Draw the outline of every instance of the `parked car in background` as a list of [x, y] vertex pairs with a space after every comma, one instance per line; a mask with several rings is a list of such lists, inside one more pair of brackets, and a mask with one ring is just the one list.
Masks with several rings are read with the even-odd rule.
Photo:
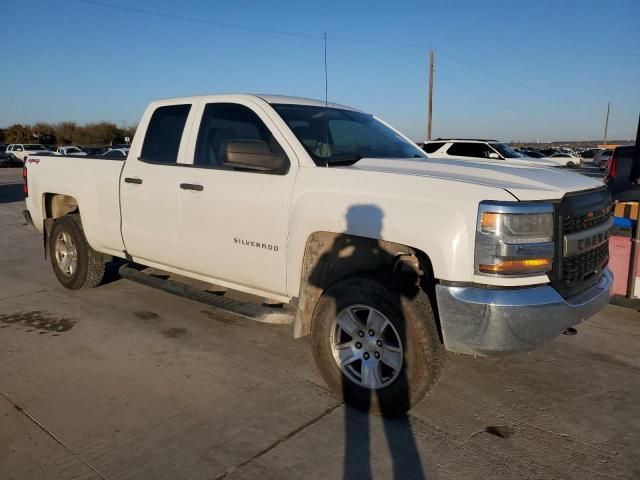
[[593, 166], [600, 168], [601, 170], [605, 170], [610, 159], [613, 153], [613, 149], [605, 149], [595, 153], [593, 159]]
[[101, 155], [104, 157], [116, 159], [126, 159], [127, 156], [129, 152], [129, 148], [119, 148], [115, 149], [111, 149]]
[[22, 162], [19, 160], [12, 157], [7, 154], [7, 145], [3, 144], [0, 144], [0, 168], [17, 167], [22, 166]]
[[582, 166], [583, 162], [582, 158], [573, 155], [569, 153], [555, 153], [550, 156], [545, 158], [550, 161], [557, 164], [559, 166], [570, 168]]
[[104, 154], [105, 152], [109, 150], [109, 147], [99, 146], [83, 146], [82, 149], [85, 152], [90, 156], [95, 156]]
[[584, 159], [593, 159], [596, 153], [597, 153], [603, 150], [604, 149], [598, 148], [591, 148], [589, 149], [585, 149], [580, 152], [580, 156]]
[[506, 161], [518, 163], [529, 163], [537, 165], [552, 167], [557, 165], [542, 158], [527, 157], [522, 154], [517, 152], [507, 145], [496, 140], [468, 139], [438, 139], [433, 141], [428, 141], [423, 144], [422, 149], [432, 158], [440, 158], [466, 160], [475, 160], [482, 159], [500, 161]]
[[520, 150], [520, 152], [523, 156], [531, 158], [545, 158], [544, 154], [538, 151], [530, 150]]
[[624, 201], [637, 201], [639, 196], [639, 186], [635, 177], [633, 166], [637, 146], [619, 146], [614, 149], [611, 157], [608, 163], [607, 172], [604, 180], [610, 192], [615, 200]]
[[65, 156], [87, 156], [87, 153], [83, 151], [83, 150], [76, 146], [62, 146], [58, 147], [55, 153], [56, 155]]
[[565, 152], [561, 152], [558, 148], [548, 148], [544, 149], [541, 149], [540, 152], [546, 156], [544, 157], [548, 157], [555, 154], [559, 153], [563, 153]]
[[50, 151], [41, 144], [10, 144], [7, 149], [7, 155], [15, 159], [25, 163], [29, 155], [39, 154], [43, 153], [45, 154]]

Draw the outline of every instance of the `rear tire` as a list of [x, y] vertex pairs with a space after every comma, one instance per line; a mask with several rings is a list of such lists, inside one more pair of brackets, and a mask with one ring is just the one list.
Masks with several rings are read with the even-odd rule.
[[[334, 394], [353, 407], [379, 415], [390, 416], [402, 414], [421, 401], [433, 389], [440, 379], [446, 357], [446, 353], [440, 340], [429, 298], [421, 289], [414, 298], [409, 299], [396, 289], [399, 282], [368, 276], [358, 276], [339, 281], [324, 292], [315, 308], [311, 328], [311, 340], [314, 357], [319, 371]], [[400, 367], [397, 373], [385, 362], [385, 358], [392, 359], [393, 352], [388, 356], [389, 351], [400, 351]], [[383, 332], [371, 334], [375, 318], [388, 320], [390, 326]], [[341, 328], [345, 318], [355, 319], [352, 342], [346, 331], [350, 327]], [[375, 377], [381, 379], [378, 383], [368, 381], [374, 374], [364, 373], [365, 367], [375, 371]], [[343, 357], [344, 345], [351, 345], [348, 360]], [[394, 337], [399, 338], [400, 348], [395, 344]], [[349, 360], [354, 356], [359, 356], [357, 360]], [[340, 341], [336, 341], [336, 335], [340, 335]], [[377, 320], [379, 325], [386, 320]], [[371, 383], [368, 388], [362, 383]], [[374, 361], [374, 353], [379, 360]]]
[[54, 272], [60, 283], [67, 289], [76, 290], [95, 287], [102, 282], [105, 271], [105, 263], [101, 261], [96, 253], [89, 245], [85, 237], [80, 220], [78, 215], [66, 215], [56, 220], [49, 236], [49, 252]]

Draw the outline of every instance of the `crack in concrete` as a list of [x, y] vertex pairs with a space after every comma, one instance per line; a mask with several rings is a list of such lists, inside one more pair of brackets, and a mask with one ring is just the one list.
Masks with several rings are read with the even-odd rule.
[[[569, 434], [555, 431], [549, 429], [526, 421], [518, 418], [513, 417], [487, 407], [480, 407], [485, 411], [490, 413], [498, 418], [503, 418], [509, 420], [514, 423], [521, 424], [529, 427], [549, 434], [590, 448], [604, 453], [610, 456], [611, 458], [619, 454], [618, 452], [609, 450], [603, 448], [581, 440]], [[467, 403], [466, 401], [450, 394], [443, 394], [463, 404]]]
[[42, 293], [51, 292], [54, 290], [50, 289], [43, 289], [35, 291], [8, 297], [0, 298], [0, 302], [3, 302], [7, 300], [12, 300], [14, 299], [37, 294]]
[[22, 407], [14, 401], [4, 392], [0, 392], [0, 395], [13, 406], [16, 410], [22, 414], [45, 433], [50, 436], [53, 440], [61, 446], [70, 454], [84, 465], [91, 470], [103, 480], [109, 480], [109, 478], [101, 472], [98, 469], [75, 452], [62, 440]]
[[272, 443], [262, 450], [226, 470], [225, 472], [213, 479], [214, 480], [221, 480], [226, 478], [230, 475], [257, 459], [266, 454], [304, 430], [314, 425], [343, 405], [342, 402], [327, 409], [317, 416], [293, 430], [281, 438]]

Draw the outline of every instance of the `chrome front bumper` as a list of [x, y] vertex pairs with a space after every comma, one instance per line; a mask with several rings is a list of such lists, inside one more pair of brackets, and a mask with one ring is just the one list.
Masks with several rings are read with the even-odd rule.
[[531, 350], [550, 341], [559, 335], [566, 329], [583, 321], [592, 316], [608, 304], [613, 277], [607, 268], [598, 283], [587, 290], [566, 300], [551, 286], [545, 286], [511, 289], [491, 289], [475, 287], [458, 287], [439, 284], [436, 288], [439, 315], [443, 338], [446, 349], [453, 352], [480, 355]]

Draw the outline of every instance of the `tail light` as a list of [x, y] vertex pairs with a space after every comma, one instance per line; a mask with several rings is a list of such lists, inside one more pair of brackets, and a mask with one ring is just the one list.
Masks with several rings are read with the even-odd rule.
[[23, 184], [23, 189], [25, 197], [26, 199], [28, 196], [29, 191], [28, 188], [28, 181], [27, 170], [26, 163], [22, 170]]
[[616, 156], [614, 151], [608, 162], [607, 166], [607, 170], [605, 178], [605, 181], [612, 179], [616, 177], [617, 169], [617, 161]]

